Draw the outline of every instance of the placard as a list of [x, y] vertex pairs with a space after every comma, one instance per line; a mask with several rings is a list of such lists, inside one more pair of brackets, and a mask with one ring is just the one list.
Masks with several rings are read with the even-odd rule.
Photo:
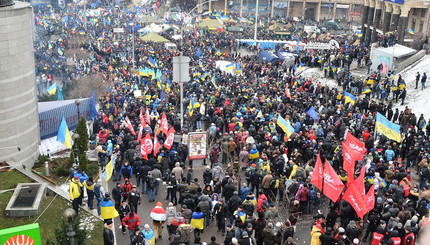
[[190, 160], [199, 159], [205, 159], [207, 154], [207, 133], [205, 132], [195, 132], [193, 133], [189, 133], [188, 141], [189, 153], [189, 158]]

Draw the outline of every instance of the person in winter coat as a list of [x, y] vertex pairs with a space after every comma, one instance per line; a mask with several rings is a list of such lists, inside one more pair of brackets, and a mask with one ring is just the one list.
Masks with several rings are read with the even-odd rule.
[[125, 163], [121, 166], [120, 171], [120, 175], [123, 176], [124, 179], [130, 179], [133, 174], [133, 170], [131, 166], [130, 166], [128, 162], [123, 162]]
[[246, 183], [242, 183], [242, 187], [239, 192], [239, 195], [243, 203], [244, 200], [245, 202], [245, 200], [248, 195], [250, 190], [247, 184]]
[[108, 220], [104, 225], [103, 235], [104, 245], [114, 245], [115, 241], [113, 231], [113, 222], [112, 220]]
[[212, 202], [212, 201], [209, 196], [206, 195], [207, 192], [205, 190], [202, 196], [200, 196], [200, 199], [197, 205], [198, 208], [199, 206], [202, 212], [205, 216], [205, 224], [206, 228], [209, 228], [211, 218]]
[[190, 223], [190, 225], [194, 227], [196, 237], [201, 235], [200, 234], [204, 229], [204, 221], [205, 215], [202, 213], [200, 208], [198, 207], [196, 207], [195, 212], [193, 212]]
[[[129, 205], [128, 205], [126, 201], [123, 201], [119, 208], [117, 209], [120, 216], [121, 223], [122, 221], [131, 211], [131, 209]], [[122, 225], [121, 228], [124, 235], [126, 231], [126, 227]]]
[[220, 199], [217, 204], [216, 203], [213, 209], [213, 216], [215, 216], [217, 224], [217, 232], [220, 232], [221, 230], [223, 237], [225, 233], [225, 222], [229, 217], [229, 210], [227, 205], [225, 204], [224, 199]]
[[82, 190], [83, 186], [79, 180], [79, 178], [80, 177], [77, 176], [73, 177], [69, 185], [69, 197], [72, 202], [72, 206], [76, 213], [77, 215], [79, 211], [80, 197], [84, 196], [83, 195]]
[[130, 240], [131, 241], [134, 235], [134, 232], [137, 227], [139, 227], [141, 221], [140, 218], [135, 212], [131, 211], [130, 213], [125, 216], [122, 220], [122, 225], [126, 227], [129, 230]]
[[117, 182], [116, 186], [112, 189], [112, 196], [114, 200], [115, 204], [115, 208], [118, 210], [121, 204], [121, 202], [123, 191], [122, 187], [120, 182]]
[[148, 224], [145, 224], [142, 233], [144, 236], [146, 240], [149, 244], [150, 245], [155, 245], [155, 236], [153, 231]]
[[206, 185], [210, 184], [213, 178], [213, 176], [210, 166], [206, 166], [206, 167], [203, 173], [203, 178], [205, 185]]
[[94, 209], [94, 190], [95, 182], [94, 182], [92, 177], [89, 177], [88, 179], [83, 182], [83, 184], [87, 192], [87, 198], [88, 196], [87, 204], [88, 202], [88, 207], [90, 210]]
[[322, 228], [321, 224], [315, 224], [317, 225], [313, 225], [311, 233], [310, 232], [311, 237], [311, 241], [310, 245], [322, 245], [320, 238], [321, 234], [321, 230]]
[[145, 245], [145, 238], [139, 227], [136, 227], [134, 231], [134, 234], [131, 240], [131, 245]]
[[263, 177], [262, 182], [262, 186], [264, 194], [268, 197], [272, 195], [271, 192], [270, 183], [273, 178], [273, 176], [269, 170], [266, 175]]
[[275, 231], [273, 229], [273, 225], [272, 223], [268, 223], [266, 227], [266, 228], [263, 229], [263, 237], [264, 245], [275, 245]]
[[130, 191], [131, 192], [133, 188], [133, 183], [132, 185], [128, 178], [124, 178], [125, 182], [121, 187], [122, 187], [122, 192], [123, 200], [126, 200], [126, 202], [129, 196]]
[[157, 202], [155, 207], [151, 210], [150, 216], [153, 220], [153, 227], [155, 238], [156, 240], [162, 236], [162, 232], [163, 224], [166, 220], [166, 212], [162, 206], [162, 204], [161, 202]]

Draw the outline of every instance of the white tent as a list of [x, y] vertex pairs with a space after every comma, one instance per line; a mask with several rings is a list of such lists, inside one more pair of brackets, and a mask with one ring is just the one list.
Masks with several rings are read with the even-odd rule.
[[234, 64], [233, 62], [222, 60], [217, 60], [219, 61], [215, 61], [216, 67], [216, 68], [221, 70], [222, 71], [227, 73], [234, 74], [234, 71], [232, 70], [226, 71], [226, 67], [229, 65]]

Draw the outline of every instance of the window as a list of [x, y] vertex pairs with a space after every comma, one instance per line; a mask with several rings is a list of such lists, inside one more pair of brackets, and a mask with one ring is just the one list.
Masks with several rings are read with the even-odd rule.
[[426, 9], [421, 9], [421, 17], [424, 18], [426, 14]]
[[419, 30], [419, 32], [423, 32], [424, 22], [425, 21], [420, 21]]
[[413, 8], [413, 15], [416, 15], [414, 16], [418, 15], [418, 9], [417, 8]]
[[416, 19], [412, 19], [411, 25], [411, 29], [415, 31]]

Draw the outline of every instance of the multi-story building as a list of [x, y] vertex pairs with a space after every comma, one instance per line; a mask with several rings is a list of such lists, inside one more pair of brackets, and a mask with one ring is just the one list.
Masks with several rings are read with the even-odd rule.
[[[353, 25], [361, 25], [363, 34], [362, 41], [368, 44], [377, 40], [378, 33], [382, 34], [395, 31], [398, 36], [399, 43], [406, 44], [410, 46], [414, 43], [424, 40], [430, 31], [429, 21], [430, 23], [430, 0], [367, 0], [258, 0], [259, 12], [260, 16], [273, 17], [298, 17], [313, 20], [320, 23], [325, 20], [335, 20], [339, 21], [343, 24], [350, 23]], [[229, 13], [233, 12], [245, 16], [253, 16], [257, 0], [218, 0], [218, 1], [210, 3], [211, 7]], [[205, 0], [199, 0], [200, 4]]]

